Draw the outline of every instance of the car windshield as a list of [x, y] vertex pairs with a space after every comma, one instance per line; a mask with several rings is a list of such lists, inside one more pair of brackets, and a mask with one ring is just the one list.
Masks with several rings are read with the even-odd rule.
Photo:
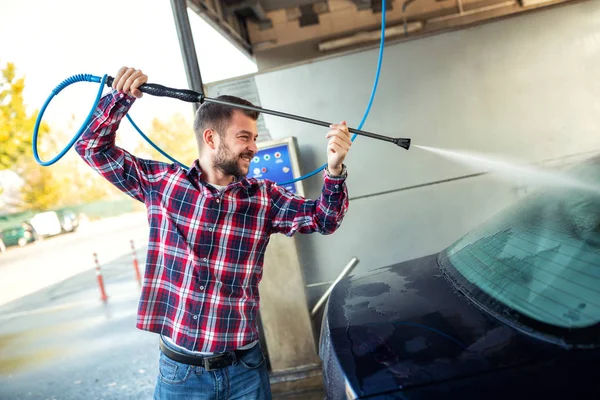
[[438, 262], [451, 278], [469, 298], [493, 311], [502, 313], [505, 317], [517, 313], [515, 319], [522, 318], [548, 325], [554, 328], [584, 328], [599, 324], [600, 318], [600, 157], [595, 157], [584, 162], [567, 171], [572, 179], [585, 184], [590, 189], [576, 189], [572, 186], [545, 190], [527, 198], [466, 235], [440, 254]]

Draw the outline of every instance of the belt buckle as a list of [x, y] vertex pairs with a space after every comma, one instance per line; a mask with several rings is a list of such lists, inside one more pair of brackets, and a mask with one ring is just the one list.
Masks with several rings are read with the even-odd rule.
[[203, 366], [206, 371], [210, 371], [223, 368], [231, 365], [230, 359], [231, 357], [228, 352], [223, 354], [215, 357], [207, 358], [203, 358]]

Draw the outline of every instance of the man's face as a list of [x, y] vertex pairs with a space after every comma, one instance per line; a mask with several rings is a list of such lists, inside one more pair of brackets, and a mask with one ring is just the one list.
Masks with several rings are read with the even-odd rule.
[[225, 175], [232, 175], [237, 178], [245, 176], [248, 174], [250, 163], [254, 155], [258, 150], [256, 145], [257, 131], [257, 123], [251, 118], [247, 116], [240, 111], [236, 110], [233, 114], [230, 122], [226, 130], [219, 135], [216, 156], [214, 162], [214, 167], [221, 170]]

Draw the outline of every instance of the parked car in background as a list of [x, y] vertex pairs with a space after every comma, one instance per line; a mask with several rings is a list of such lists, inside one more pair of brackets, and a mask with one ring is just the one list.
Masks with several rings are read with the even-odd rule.
[[21, 225], [3, 229], [0, 233], [0, 241], [2, 242], [0, 245], [0, 251], [6, 251], [6, 247], [15, 246], [23, 247], [30, 243], [31, 243], [38, 239], [38, 235], [32, 225], [27, 222], [23, 222]]
[[76, 212], [70, 209], [63, 209], [56, 211], [57, 216], [60, 222], [62, 232], [74, 232], [79, 226], [79, 218]]
[[48, 237], [70, 232], [76, 231], [80, 224], [79, 215], [73, 210], [68, 208], [64, 208], [53, 211], [47, 211], [39, 213], [32, 211], [27, 211], [19, 213], [0, 215], [0, 253], [6, 252], [7, 247], [16, 246], [24, 246], [39, 239], [41, 237]]
[[60, 220], [56, 212], [52, 211], [48, 211], [46, 212], [38, 213], [33, 216], [30, 221], [33, 226], [40, 236], [52, 236], [60, 234], [62, 232], [62, 228]]
[[44, 236], [52, 236], [68, 232], [73, 232], [79, 227], [79, 219], [76, 213], [70, 209], [61, 209], [54, 211], [48, 211], [36, 214], [31, 219], [31, 223], [35, 228], [39, 235]]
[[323, 320], [319, 353], [323, 361], [323, 375], [329, 400], [342, 399], [543, 399], [559, 398], [584, 399], [600, 399], [600, 380], [596, 377], [600, 360], [600, 157], [595, 157], [574, 167], [568, 173], [582, 188], [567, 187], [550, 189], [530, 196], [466, 235], [441, 252], [341, 280], [332, 291]]

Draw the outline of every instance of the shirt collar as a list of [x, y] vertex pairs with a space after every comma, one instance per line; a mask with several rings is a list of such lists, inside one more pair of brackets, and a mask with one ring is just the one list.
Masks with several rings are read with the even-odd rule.
[[[187, 174], [188, 178], [192, 179], [197, 180], [199, 184], [206, 188], [206, 183], [201, 179], [202, 171], [198, 159], [196, 159]], [[241, 177], [243, 178], [239, 178], [234, 182], [229, 185], [237, 186], [238, 185], [243, 187], [244, 189], [249, 190], [253, 186], [258, 184], [255, 179], [250, 180], [245, 177]]]

